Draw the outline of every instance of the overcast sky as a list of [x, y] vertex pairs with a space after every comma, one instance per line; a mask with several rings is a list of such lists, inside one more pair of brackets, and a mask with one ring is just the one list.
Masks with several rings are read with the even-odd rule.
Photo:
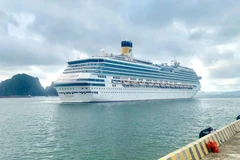
[[201, 81], [203, 91], [227, 91], [240, 90], [240, 0], [165, 0], [23, 0], [19, 1], [13, 0], [0, 0], [0, 81], [10, 78], [15, 74], [20, 73], [26, 73], [39, 78], [43, 86], [49, 85], [52, 81], [56, 80], [65, 68], [67, 59], [79, 56], [90, 56], [99, 54], [100, 49], [105, 48], [105, 51], [120, 54], [120, 43], [123, 38], [132, 40], [133, 44], [133, 53], [136, 58], [140, 58], [158, 63], [169, 62], [175, 57], [184, 66], [192, 67], [196, 71], [198, 75], [204, 77]]

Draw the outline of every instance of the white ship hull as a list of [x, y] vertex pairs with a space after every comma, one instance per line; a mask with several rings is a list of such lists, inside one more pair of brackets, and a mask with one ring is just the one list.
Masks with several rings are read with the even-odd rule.
[[125, 101], [130, 101], [149, 100], [153, 100], [174, 99], [188, 99], [193, 97], [198, 91], [199, 90], [178, 89], [158, 89], [160, 88], [155, 89], [155, 88], [151, 89], [147, 88], [143, 89], [136, 88], [135, 90], [134, 88], [128, 89], [124, 89], [124, 92], [120, 87], [118, 91], [117, 87], [110, 90], [104, 90], [95, 94], [90, 93], [82, 94], [82, 90], [77, 91], [77, 90], [73, 88], [75, 90], [73, 94], [59, 94], [60, 100], [64, 103], [70, 103], [91, 102], [104, 102]]
[[130, 51], [132, 47], [132, 43], [128, 41], [122, 41], [121, 45], [124, 52], [122, 55], [116, 55], [108, 54], [100, 56], [95, 56], [88, 58], [69, 60], [67, 67], [59, 78], [54, 83], [54, 87], [56, 88], [60, 98], [63, 103], [95, 102], [131, 101], [150, 100], [177, 99], [187, 99], [191, 98], [200, 90], [201, 86], [199, 80], [202, 78], [197, 75], [193, 69], [186, 67], [180, 66], [180, 63], [174, 60], [170, 66], [164, 63], [160, 65], [151, 63], [150, 61], [139, 60], [125, 54], [127, 49]]

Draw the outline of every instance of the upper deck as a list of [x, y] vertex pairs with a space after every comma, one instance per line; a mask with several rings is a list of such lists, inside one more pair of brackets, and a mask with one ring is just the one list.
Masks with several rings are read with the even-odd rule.
[[104, 54], [106, 55], [93, 56], [88, 58], [84, 58], [80, 59], [80, 58], [69, 60], [66, 62], [70, 65], [81, 63], [90, 62], [106, 62], [106, 60], [111, 60], [115, 62], [124, 62], [125, 64], [137, 66], [144, 66], [153, 68], [158, 69], [165, 70], [169, 70], [171, 71], [177, 68], [180, 70], [190, 72], [194, 72], [194, 70], [190, 68], [182, 66], [180, 66], [180, 63], [175, 60], [174, 61], [173, 60], [171, 65], [166, 64], [168, 63], [157, 64], [151, 63], [153, 62], [138, 59], [129, 57], [127, 56], [122, 55]]

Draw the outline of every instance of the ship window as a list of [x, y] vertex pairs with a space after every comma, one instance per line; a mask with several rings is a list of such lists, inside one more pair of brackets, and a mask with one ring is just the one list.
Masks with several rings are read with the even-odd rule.
[[98, 78], [106, 78], [106, 76], [100, 75], [98, 75]]
[[120, 79], [120, 77], [117, 77], [113, 76], [113, 79]]

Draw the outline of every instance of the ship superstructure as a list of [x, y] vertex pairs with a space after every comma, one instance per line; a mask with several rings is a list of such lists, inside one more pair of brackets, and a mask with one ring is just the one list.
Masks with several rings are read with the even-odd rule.
[[62, 74], [54, 83], [56, 89], [62, 102], [95, 102], [118, 101], [148, 100], [159, 99], [184, 99], [191, 98], [199, 91], [201, 86], [199, 81], [202, 77], [197, 76], [194, 70], [190, 68], [181, 66], [179, 62], [173, 60], [171, 66], [166, 63], [160, 64], [154, 64], [150, 62], [133, 58], [132, 53], [132, 41], [121, 41], [122, 54], [116, 55], [106, 53], [105, 50], [101, 50], [101, 55], [88, 58], [68, 60], [68, 65]]

